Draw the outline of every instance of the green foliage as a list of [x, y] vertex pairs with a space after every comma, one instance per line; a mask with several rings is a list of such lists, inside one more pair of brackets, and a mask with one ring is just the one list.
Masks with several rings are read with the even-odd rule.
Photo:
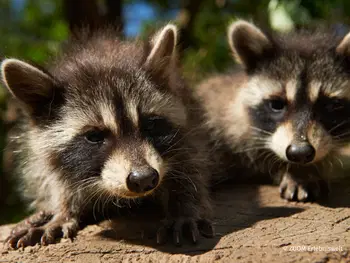
[[[258, 24], [282, 31], [287, 31], [300, 26], [310, 26], [319, 25], [321, 20], [330, 23], [349, 23], [350, 5], [349, 0], [221, 0], [184, 0], [180, 1], [162, 0], [144, 0], [156, 8], [156, 21], [148, 21], [144, 23], [140, 33], [141, 38], [147, 36], [170, 19], [182, 25], [181, 17], [177, 15], [178, 11], [183, 9], [187, 1], [196, 1], [200, 7], [190, 31], [191, 37], [189, 47], [185, 49], [182, 55], [182, 64], [186, 77], [193, 83], [200, 81], [210, 74], [224, 72], [234, 64], [226, 39], [226, 29], [228, 24], [238, 18], [242, 18], [254, 21]], [[23, 9], [14, 8], [14, 0], [0, 0], [0, 56], [17, 57], [43, 64], [56, 54], [62, 41], [66, 40], [69, 33], [67, 23], [63, 17], [62, 6], [62, 0], [22, 0], [25, 4]], [[24, 213], [23, 208], [18, 205], [18, 199], [15, 194], [10, 194], [5, 202], [6, 213], [2, 213], [0, 217], [0, 223], [17, 221]], [[0, 89], [0, 111], [4, 111], [7, 94], [4, 89]], [[0, 148], [4, 147], [5, 137], [4, 125], [0, 126]], [[131, 3], [136, 0], [124, 0], [123, 3]]]
[[60, 1], [50, 0], [40, 1], [30, 0], [26, 1], [24, 8], [20, 10], [16, 10], [13, 5], [9, 4], [13, 1], [3, 1], [0, 2], [1, 17], [0, 26], [1, 37], [0, 40], [0, 52], [8, 57], [15, 56], [30, 60], [39, 63], [45, 62], [49, 57], [57, 52], [58, 46], [61, 41], [67, 38], [68, 34], [68, 29], [66, 23], [63, 19], [61, 9]]
[[[32, 0], [27, 0], [23, 9], [16, 9], [11, 0], [0, 0], [0, 55], [7, 57], [16, 57], [42, 64], [52, 56], [56, 54], [60, 43], [68, 37], [68, 28], [66, 23], [63, 18], [61, 10], [61, 1], [49, 0], [40, 1]], [[9, 190], [5, 200], [1, 201], [7, 213], [1, 213], [0, 219], [0, 223], [13, 222], [20, 220], [26, 212], [19, 199], [15, 190], [15, 183], [12, 176], [1, 173], [0, 189]], [[6, 105], [5, 101], [8, 95], [4, 88], [0, 88], [0, 109], [3, 116], [6, 109]], [[2, 120], [0, 130], [0, 147], [2, 150], [5, 146], [5, 128]], [[2, 155], [4, 151], [1, 151], [1, 160], [3, 159]], [[2, 170], [2, 162], [0, 169]]]
[[226, 39], [226, 29], [229, 23], [232, 19], [232, 15], [226, 12], [221, 8], [213, 4], [211, 5], [204, 5], [196, 18], [196, 22], [194, 26], [193, 37], [196, 41], [196, 45], [187, 49], [184, 56], [183, 65], [186, 76], [193, 81], [197, 81], [203, 79], [206, 74], [214, 72], [220, 72], [224, 71], [232, 60]]

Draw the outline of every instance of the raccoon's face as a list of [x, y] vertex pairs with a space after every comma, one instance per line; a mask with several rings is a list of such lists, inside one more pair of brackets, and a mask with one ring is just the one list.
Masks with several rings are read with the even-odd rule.
[[[176, 28], [169, 24], [154, 37], [151, 49], [145, 56], [134, 54], [122, 54], [128, 51], [135, 51], [135, 47], [120, 43], [115, 53], [106, 52], [97, 47], [97, 51], [92, 50], [86, 54], [62, 62], [52, 75], [24, 62], [13, 59], [7, 59], [2, 64], [3, 80], [13, 95], [19, 99], [32, 121], [29, 133], [31, 151], [38, 152], [38, 158], [46, 158], [55, 171], [59, 171], [62, 180], [72, 185], [97, 187], [109, 195], [127, 198], [140, 197], [151, 193], [159, 186], [170, 167], [167, 161], [170, 157], [168, 149], [174, 146], [186, 123], [186, 111], [184, 105], [169, 89], [166, 74], [158, 71], [160, 67], [170, 67], [174, 59], [176, 36]], [[129, 59], [135, 55], [135, 61]], [[157, 78], [152, 74], [157, 74]]]
[[267, 149], [272, 151], [282, 160], [288, 162], [302, 164], [312, 163], [321, 160], [332, 152], [338, 150], [350, 141], [350, 46], [350, 35], [339, 41], [333, 37], [328, 43], [325, 36], [292, 36], [276, 39], [267, 36], [255, 26], [243, 21], [232, 24], [229, 30], [229, 38], [232, 50], [236, 56], [244, 65], [248, 74], [248, 80], [245, 86], [240, 90], [239, 99], [244, 106], [246, 114], [248, 120], [251, 140], [257, 149]]

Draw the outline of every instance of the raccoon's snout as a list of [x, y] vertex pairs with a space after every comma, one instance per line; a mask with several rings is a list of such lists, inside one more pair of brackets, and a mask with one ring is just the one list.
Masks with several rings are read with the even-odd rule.
[[300, 144], [292, 144], [287, 147], [286, 151], [286, 155], [289, 161], [297, 163], [304, 164], [311, 162], [315, 157], [315, 150], [313, 146], [311, 144], [307, 143], [304, 143]]
[[155, 169], [151, 168], [147, 168], [149, 169], [145, 169], [137, 171], [132, 171], [128, 176], [126, 182], [127, 180], [127, 186], [130, 191], [137, 193], [144, 193], [148, 191], [153, 190], [158, 185], [159, 181], [159, 175], [158, 173]]

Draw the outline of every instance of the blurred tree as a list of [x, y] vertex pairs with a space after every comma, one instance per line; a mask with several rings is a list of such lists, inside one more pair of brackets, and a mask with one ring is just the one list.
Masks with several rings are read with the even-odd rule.
[[[43, 0], [0, 0], [0, 57], [18, 57], [38, 63], [43, 64], [58, 53], [60, 44], [67, 39], [71, 31], [84, 25], [95, 28], [107, 23], [112, 24], [118, 29], [121, 35], [125, 35], [126, 27], [130, 21], [126, 19], [125, 10], [132, 5], [137, 7], [128, 19], [139, 18], [145, 6], [150, 7], [154, 15], [139, 28], [139, 34], [144, 37], [161, 25], [171, 20], [180, 26], [180, 38], [181, 60], [186, 77], [193, 83], [201, 80], [210, 74], [226, 71], [234, 63], [229, 50], [226, 39], [226, 26], [237, 17], [250, 20], [264, 27], [280, 31], [286, 31], [301, 27], [317, 27], [323, 24], [333, 24], [337, 25], [336, 29], [342, 31], [349, 30], [342, 25], [350, 23], [350, 0], [324, 0], [320, 1], [310, 0], [183, 0], [177, 1], [167, 0]], [[23, 208], [19, 204], [19, 199], [14, 193], [13, 187], [15, 183], [9, 174], [12, 155], [7, 152], [5, 159], [5, 167], [0, 167], [0, 211], [7, 211], [0, 216], [0, 223], [17, 221], [23, 214]], [[0, 108], [1, 112], [0, 141], [0, 147], [4, 146], [6, 138], [5, 134], [13, 124], [16, 114], [16, 109], [12, 103], [6, 112], [6, 103], [7, 93], [4, 89], [0, 89]]]
[[[32, 0], [20, 1], [0, 0], [0, 30], [1, 34], [0, 41], [0, 56], [13, 57], [18, 57], [38, 63], [43, 64], [52, 56], [56, 54], [60, 43], [67, 38], [68, 32], [66, 24], [62, 15], [62, 6], [60, 1], [51, 0], [39, 1]], [[6, 213], [1, 213], [0, 219], [0, 223], [19, 220], [26, 212], [19, 199], [14, 186], [20, 182], [14, 182], [14, 176], [11, 175], [12, 159], [11, 152], [6, 152], [5, 157], [3, 150], [0, 153], [4, 161], [1, 165], [0, 186], [0, 211], [6, 211]], [[2, 150], [6, 146], [6, 133], [11, 128], [16, 117], [16, 107], [13, 103], [6, 104], [5, 101], [9, 95], [3, 87], [0, 91], [0, 105], [1, 115], [0, 138], [0, 146]]]
[[96, 0], [63, 0], [65, 15], [67, 21], [69, 25], [71, 31], [79, 30], [81, 28], [87, 26], [92, 29], [100, 27], [106, 24], [113, 25], [119, 32], [121, 36], [123, 33], [123, 28], [124, 24], [122, 11], [123, 9], [122, 0], [107, 0], [103, 2]]

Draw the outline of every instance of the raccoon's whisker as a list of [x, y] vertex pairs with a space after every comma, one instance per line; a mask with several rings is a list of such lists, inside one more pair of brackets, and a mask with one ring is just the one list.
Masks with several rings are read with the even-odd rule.
[[174, 179], [172, 180], [180, 179], [180, 180], [177, 181], [181, 183], [182, 184], [183, 184], [182, 181], [183, 181], [182, 179], [186, 179], [189, 183], [191, 183], [196, 192], [197, 192], [197, 188], [194, 183], [192, 179], [185, 173], [180, 171], [175, 171], [177, 172], [174, 172], [170, 174], [169, 175], [169, 179]]
[[345, 120], [347, 121], [344, 121], [331, 128], [328, 132], [330, 133], [338, 128], [339, 128], [345, 124], [349, 123], [350, 121], [350, 120]]
[[340, 165], [342, 169], [344, 169], [344, 165], [342, 161], [339, 157], [335, 156], [334, 155], [333, 159], [337, 160], [337, 161]]
[[[93, 217], [97, 222], [98, 218], [96, 216], [95, 210], [97, 212], [99, 212], [99, 210], [101, 202], [100, 202], [104, 192], [103, 193], [102, 189], [98, 189], [96, 192], [95, 196], [94, 197], [98, 196], [97, 197], [96, 199], [95, 197], [95, 201], [92, 209], [93, 215]], [[97, 204], [97, 208], [96, 210], [96, 206]]]
[[98, 208], [102, 209], [100, 210], [99, 211], [101, 215], [102, 213], [102, 217], [105, 218], [104, 209], [104, 205], [108, 196], [105, 191], [102, 191], [98, 198], [99, 202], [98, 200], [99, 204], [98, 202]]
[[182, 152], [182, 153], [187, 150], [192, 150], [192, 148], [173, 148], [175, 149], [167, 150], [163, 153], [162, 152], [162, 156], [164, 156], [171, 153]]
[[183, 157], [183, 155], [177, 154], [179, 155], [175, 155], [168, 159], [167, 163], [170, 165], [184, 164], [188, 164], [191, 166], [197, 165], [192, 162], [195, 161], [197, 163], [199, 163], [207, 161], [206, 159], [200, 158], [189, 158], [183, 159], [178, 160], [177, 157]]
[[[93, 214], [93, 218], [97, 221], [97, 219], [95, 211], [95, 207], [97, 202], [98, 202], [98, 198], [96, 198], [93, 205], [92, 210]], [[98, 197], [98, 194], [95, 194], [95, 197], [97, 195]], [[97, 191], [96, 193], [98, 193]]]
[[[109, 213], [108, 209], [105, 209], [105, 206], [106, 208], [109, 203], [110, 203], [111, 195], [110, 193], [106, 193], [107, 197], [105, 198], [104, 199], [104, 200], [102, 204], [102, 215], [104, 219], [109, 219]], [[106, 210], [107, 212], [107, 217], [105, 214]]]
[[274, 155], [269, 158], [270, 162], [269, 160], [268, 170], [270, 175], [272, 175], [272, 170], [274, 166], [275, 163], [279, 161], [279, 158], [275, 155]]
[[265, 158], [264, 158], [262, 163], [263, 163], [264, 166], [265, 164], [267, 161], [268, 160], [270, 160], [268, 159], [274, 156], [274, 153], [271, 152], [267, 154]]
[[290, 164], [288, 162], [286, 168], [286, 173], [288, 173], [290, 166]]
[[349, 140], [347, 139], [342, 138], [344, 139], [337, 139], [333, 140], [333, 148], [340, 148], [346, 146], [350, 145], [349, 144]]
[[112, 202], [115, 206], [120, 207], [122, 207], [120, 205], [119, 198], [117, 197], [113, 199]]
[[330, 172], [333, 172], [333, 165], [332, 161], [328, 159], [328, 162], [330, 166], [331, 170]]
[[268, 142], [271, 141], [267, 138], [256, 137], [252, 136], [251, 139], [252, 141], [257, 142]]
[[344, 137], [345, 136], [349, 135], [350, 133], [350, 131], [346, 131], [348, 132], [345, 132], [339, 135], [334, 136], [334, 138], [338, 138], [336, 139], [340, 138], [339, 139]]
[[269, 151], [263, 151], [256, 157], [256, 161], [257, 160], [270, 153]]
[[[175, 147], [175, 145], [176, 147], [178, 143], [183, 140], [186, 136], [190, 135], [191, 131], [185, 134], [175, 142], [173, 143], [172, 144], [167, 150], [169, 150]], [[178, 129], [176, 133], [179, 131]]]
[[80, 189], [87, 185], [88, 186], [95, 181], [97, 181], [97, 178], [93, 177], [88, 177], [90, 178], [82, 179], [81, 181], [77, 181], [68, 185], [68, 187], [72, 188], [76, 188]]
[[349, 141], [345, 139], [336, 139], [334, 140], [333, 141], [333, 148], [337, 148], [349, 145]]
[[269, 173], [272, 177], [272, 172], [274, 165], [279, 163], [280, 161], [280, 160], [277, 156], [273, 156], [275, 157], [272, 157], [272, 161], [271, 161], [272, 163], [269, 168]]
[[277, 169], [280, 170], [282, 165], [285, 164], [282, 160], [280, 160], [279, 165]]
[[266, 148], [265, 146], [262, 146], [258, 147], [253, 147], [240, 150], [232, 152], [235, 153], [241, 153], [254, 151], [259, 150], [266, 149]]
[[[87, 204], [88, 205], [96, 196], [97, 195], [98, 195], [101, 190], [99, 187], [94, 187], [93, 191], [90, 193], [88, 195], [84, 200], [82, 203], [86, 205], [84, 205], [83, 204], [84, 208], [85, 208]], [[95, 185], [98, 186], [98, 184]]]
[[250, 128], [256, 131], [264, 133], [268, 135], [272, 135], [272, 133], [262, 129], [252, 126], [250, 126]]

